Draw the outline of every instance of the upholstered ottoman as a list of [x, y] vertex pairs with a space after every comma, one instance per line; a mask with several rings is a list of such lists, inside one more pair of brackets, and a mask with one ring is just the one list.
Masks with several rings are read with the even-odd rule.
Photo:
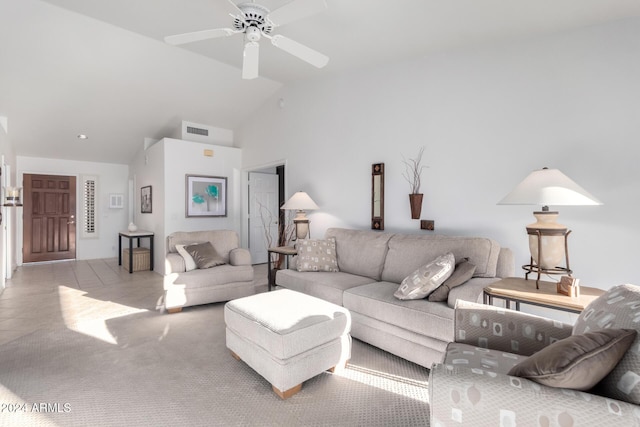
[[226, 344], [236, 359], [243, 361], [270, 383], [275, 393], [285, 399], [300, 391], [303, 382], [323, 372], [345, 365], [350, 357], [351, 347], [350, 329], [351, 325], [351, 317], [347, 309], [314, 297], [294, 291], [284, 289], [232, 300], [225, 305], [224, 313], [226, 328]]

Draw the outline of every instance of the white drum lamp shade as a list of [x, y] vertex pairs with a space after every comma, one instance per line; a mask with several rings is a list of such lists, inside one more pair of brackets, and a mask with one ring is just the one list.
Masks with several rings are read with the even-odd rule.
[[541, 210], [533, 213], [537, 221], [526, 226], [529, 237], [529, 245], [532, 261], [532, 266], [524, 266], [522, 268], [533, 267], [535, 271], [549, 273], [572, 273], [568, 265], [564, 268], [558, 267], [564, 258], [568, 261], [566, 246], [567, 227], [556, 222], [558, 211], [549, 211], [549, 205], [560, 206], [601, 205], [601, 202], [557, 169], [544, 168], [532, 172], [497, 204], [502, 205], [535, 205], [542, 206]]
[[298, 191], [280, 208], [284, 210], [296, 210], [296, 215], [293, 221], [296, 226], [296, 235], [297, 239], [305, 239], [309, 233], [309, 220], [306, 215], [306, 210], [316, 210], [320, 208], [317, 205], [309, 196], [306, 192]]

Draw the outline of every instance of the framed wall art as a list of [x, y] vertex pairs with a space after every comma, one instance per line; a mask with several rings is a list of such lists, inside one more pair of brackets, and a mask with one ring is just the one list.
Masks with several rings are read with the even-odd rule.
[[227, 178], [223, 177], [192, 175], [186, 175], [186, 217], [227, 217], [227, 211], [226, 202], [227, 198]]
[[140, 202], [141, 209], [141, 213], [152, 213], [152, 186], [146, 186], [141, 188], [141, 204]]

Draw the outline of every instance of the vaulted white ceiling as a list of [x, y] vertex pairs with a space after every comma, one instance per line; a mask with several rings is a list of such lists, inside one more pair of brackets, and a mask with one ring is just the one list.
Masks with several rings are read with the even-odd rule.
[[[634, 0], [327, 0], [328, 8], [317, 15], [277, 28], [277, 32], [330, 56], [329, 65], [319, 70], [262, 41], [260, 57], [260, 78], [246, 81], [241, 78], [242, 36], [198, 42], [180, 47], [169, 46], [162, 41], [165, 35], [230, 26], [232, 6], [225, 0], [0, 0], [0, 115], [8, 118], [9, 136], [19, 155], [121, 163], [127, 163], [143, 143], [144, 137], [157, 138], [173, 135], [181, 120], [234, 129], [284, 84], [423, 57], [437, 51], [470, 47], [509, 39], [534, 37], [559, 31], [640, 15], [640, 1]], [[289, 0], [259, 0], [261, 4], [272, 10], [286, 4]], [[89, 134], [88, 141], [77, 140], [78, 133]]]

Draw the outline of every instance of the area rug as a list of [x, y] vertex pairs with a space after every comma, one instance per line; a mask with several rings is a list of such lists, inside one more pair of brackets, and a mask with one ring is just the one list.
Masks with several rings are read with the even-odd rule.
[[0, 346], [0, 404], [4, 405], [0, 414], [0, 426], [174, 426], [178, 425], [201, 426], [355, 426], [427, 426], [429, 414], [427, 378], [429, 370], [354, 339], [351, 363], [347, 369], [337, 374], [324, 373], [304, 383], [302, 391], [285, 401], [276, 396], [267, 382], [244, 363], [233, 359], [225, 345], [223, 302], [185, 309], [180, 313], [169, 315], [155, 310], [142, 310], [120, 313], [116, 316], [84, 321], [80, 324], [45, 328]]

